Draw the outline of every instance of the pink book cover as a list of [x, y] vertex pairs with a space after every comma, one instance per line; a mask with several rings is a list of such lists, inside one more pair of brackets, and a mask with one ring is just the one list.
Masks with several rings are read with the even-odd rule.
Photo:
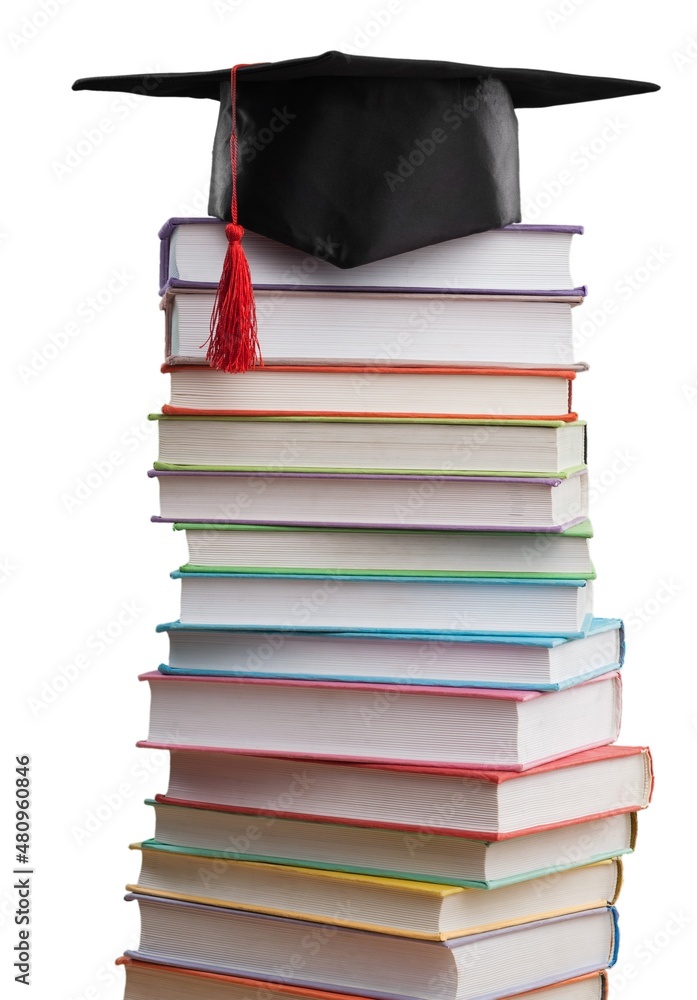
[[[164, 675], [156, 670], [139, 676], [139, 680], [155, 684], [233, 684], [306, 688], [344, 689], [388, 693], [392, 699], [396, 693], [417, 697], [475, 698], [523, 703], [542, 697], [555, 697], [559, 693], [522, 690], [438, 687], [420, 686], [416, 692], [413, 686], [362, 682], [358, 683], [320, 680], [301, 680], [281, 678], [261, 678]], [[413, 760], [396, 761], [392, 758], [380, 758], [365, 756], [319, 754], [234, 747], [210, 747], [145, 740], [138, 742], [137, 746], [177, 750], [211, 750], [248, 756], [355, 762], [359, 763], [415, 765], [441, 769], [452, 767], [450, 762]], [[617, 738], [621, 711], [621, 678], [618, 670], [588, 680], [580, 687], [612, 680], [615, 687], [615, 733], [610, 742]], [[513, 764], [501, 769], [529, 772], [531, 768], [557, 758], [545, 758], [526, 765]], [[461, 767], [474, 769], [479, 773], [484, 769], [473, 762], [462, 762]], [[577, 752], [592, 747], [578, 747]]]
[[[429, 833], [488, 841], [500, 841], [564, 826], [574, 825], [646, 808], [652, 797], [654, 784], [653, 761], [648, 747], [608, 745], [579, 752], [561, 759], [536, 766], [525, 771], [477, 770], [449, 765], [439, 768], [420, 765], [358, 763], [342, 764], [346, 767], [433, 775], [436, 780], [441, 777], [451, 777], [484, 781], [497, 785], [509, 781], [552, 771], [582, 766], [601, 761], [643, 755], [646, 769], [646, 803], [631, 802], [621, 803], [614, 809], [584, 815], [556, 824], [542, 824], [509, 832], [489, 831], [475, 831], [444, 826], [429, 826]], [[185, 799], [165, 794], [156, 794], [155, 801], [164, 804], [241, 814], [275, 817], [292, 820], [327, 823], [367, 828], [379, 828], [413, 832], [421, 830], [421, 826], [297, 811], [273, 809], [257, 809], [197, 800]], [[211, 755], [226, 751], [185, 748], [187, 752], [201, 753]], [[142, 741], [138, 746], [159, 747], [163, 745]], [[169, 747], [175, 754], [177, 749]]]

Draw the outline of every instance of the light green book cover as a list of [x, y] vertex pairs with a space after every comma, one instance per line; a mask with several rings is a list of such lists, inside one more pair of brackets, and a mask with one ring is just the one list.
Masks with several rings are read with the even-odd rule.
[[[453, 876], [446, 877], [422, 874], [417, 872], [322, 862], [313, 860], [290, 858], [243, 852], [228, 852], [210, 849], [176, 846], [163, 843], [153, 838], [142, 842], [142, 847], [178, 854], [189, 855], [193, 854], [208, 858], [218, 858], [226, 860], [249, 861], [320, 870], [344, 872], [350, 874], [360, 874], [395, 879], [400, 879], [475, 889], [493, 889], [551, 875], [581, 866], [570, 861], [542, 869], [522, 873], [502, 879], [485, 881], [460, 878]], [[609, 860], [620, 855], [632, 853], [634, 847], [628, 847], [621, 850], [584, 859], [583, 866]], [[148, 801], [151, 805], [156, 803]]]
[[[338, 532], [347, 535], [365, 532], [374, 536], [378, 545], [380, 536], [419, 536], [420, 532], [353, 528], [296, 527], [236, 524], [197, 524], [179, 521], [173, 525], [174, 530], [205, 531], [280, 532], [303, 532], [324, 534]], [[272, 567], [261, 567], [242, 565], [209, 566], [205, 564], [188, 563], [180, 566], [180, 572], [187, 573], [202, 572], [221, 573], [240, 572], [278, 574], [284, 573], [288, 568], [281, 565]], [[499, 571], [465, 570], [461, 571], [429, 570], [403, 570], [390, 568], [390, 576], [409, 576], [427, 578], [453, 577], [458, 578], [494, 578], [501, 575]], [[595, 569], [591, 566], [590, 572], [564, 573], [525, 571], [507, 571], [506, 576], [515, 579], [596, 579]], [[515, 539], [520, 543], [534, 546], [536, 536], [531, 539], [531, 533], [517, 532], [436, 532], [429, 532], [429, 536], [445, 536], [452, 540], [453, 535], [462, 534], [471, 537], [491, 537], [492, 535]], [[592, 538], [593, 531], [590, 521], [586, 520], [559, 533], [560, 537]], [[369, 567], [355, 568], [338, 567], [331, 567], [331, 573], [361, 576], [383, 575], [386, 570], [373, 570]], [[317, 568], [305, 567], [293, 567], [293, 574], [312, 574], [317, 572]]]

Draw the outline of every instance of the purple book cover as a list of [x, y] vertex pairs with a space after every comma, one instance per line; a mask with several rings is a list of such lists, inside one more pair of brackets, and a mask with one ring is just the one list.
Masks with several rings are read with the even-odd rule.
[[[452, 950], [466, 946], [471, 947], [483, 940], [513, 933], [523, 933], [532, 928], [573, 920], [577, 921], [593, 917], [601, 913], [608, 913], [611, 921], [607, 957], [599, 966], [574, 968], [564, 972], [564, 979], [600, 971], [615, 964], [619, 942], [617, 912], [613, 906], [539, 920], [522, 925], [479, 933], [446, 941], [424, 941], [412, 942], [420, 947]], [[250, 970], [190, 961], [181, 961], [168, 956], [164, 957], [146, 951], [130, 950], [124, 954], [136, 960], [225, 975], [231, 975], [305, 987], [310, 989], [340, 991], [345, 994], [366, 995], [364, 991], [324, 981], [276, 976], [266, 971], [261, 974]], [[158, 897], [150, 897], [136, 893], [128, 893], [125, 899], [154, 907], [174, 907], [225, 915], [234, 915], [265, 922], [268, 927], [279, 921], [296, 925], [300, 931], [305, 926], [309, 933], [323, 927], [333, 938], [338, 930], [335, 926], [275, 916]], [[557, 980], [545, 978], [521, 983], [519, 990], [530, 990], [553, 984]], [[371, 990], [368, 995], [383, 1000], [414, 1000], [414, 997]], [[355, 940], [366, 935], [375, 936], [373, 932], [341, 927], [342, 936], [349, 935]], [[477, 994], [476, 1000], [497, 1000], [503, 993]], [[408, 945], [410, 939], [399, 936], [398, 940]], [[383, 937], [395, 939], [391, 934]], [[568, 933], [574, 934], [571, 926]]]
[[[363, 293], [453, 295], [514, 297], [559, 298], [576, 300], [587, 295], [587, 286], [579, 286], [572, 289], [490, 289], [484, 288], [417, 286], [303, 284], [255, 283], [254, 288], [258, 291], [288, 291], [326, 293]], [[168, 292], [185, 291], [217, 291], [218, 282], [196, 282], [169, 277], [159, 290], [159, 294], [164, 297]]]
[[[301, 527], [311, 523], [314, 527], [331, 528], [343, 527], [352, 528], [398, 530], [484, 531], [532, 533], [560, 533], [584, 521], [587, 516], [582, 514], [560, 525], [546, 526], [522, 526], [480, 525], [464, 527], [460, 524], [440, 523], [417, 525], [398, 523], [373, 523], [332, 521], [266, 520], [257, 518], [244, 520], [238, 516], [228, 519], [180, 517], [167, 518], [154, 514], [151, 520], [157, 523], [174, 523], [184, 520], [188, 523], [223, 524], [229, 523], [275, 525], [293, 527]], [[497, 476], [440, 476], [368, 473], [353, 474], [331, 473], [266, 472], [257, 475], [236, 471], [175, 471], [150, 469], [147, 476], [156, 479], [173, 476], [206, 477], [261, 478], [327, 479], [394, 480], [417, 483], [421, 481], [436, 482], [492, 482], [508, 484], [522, 483], [542, 487], [558, 487], [564, 480], [560, 478]], [[568, 478], [573, 478], [585, 474], [583, 469]]]
[[[348, 292], [366, 291], [390, 293], [399, 292], [450, 294], [465, 294], [575, 298], [584, 297], [588, 292], [584, 285], [572, 289], [540, 290], [445, 288], [426, 287], [345, 285], [337, 286], [322, 284], [268, 284], [254, 283], [257, 290], [295, 289], [303, 291]], [[177, 226], [191, 224], [206, 224], [223, 225], [217, 218], [209, 217], [193, 218], [175, 217], [168, 220], [159, 231], [160, 245], [159, 294], [164, 295], [169, 290], [184, 289], [217, 290], [217, 282], [193, 282], [170, 276], [170, 258], [171, 238]], [[582, 234], [584, 230], [581, 226], [514, 224], [503, 228], [503, 231]]]
[[[578, 517], [559, 525], [526, 528], [516, 524], [515, 528], [503, 527], [499, 524], [479, 524], [465, 528], [458, 524], [408, 524], [358, 523], [343, 521], [265, 521], [261, 520], [245, 521], [236, 516], [234, 522], [208, 517], [187, 517], [187, 524], [254, 524], [292, 528], [303, 528], [309, 525], [314, 528], [363, 528], [376, 530], [383, 528], [387, 531], [397, 531], [401, 529], [416, 531], [515, 531], [533, 534], [555, 535], [582, 523], [586, 518]], [[158, 514], [153, 514], [150, 520], [157, 524], [175, 524], [181, 517], [162, 517]], [[179, 475], [174, 472], [163, 475]]]

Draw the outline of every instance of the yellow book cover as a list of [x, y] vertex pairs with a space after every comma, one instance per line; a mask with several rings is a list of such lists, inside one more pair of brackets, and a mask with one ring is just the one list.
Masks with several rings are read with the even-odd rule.
[[[209, 857], [189, 848], [174, 851], [133, 843], [132, 849], [142, 851], [143, 863], [139, 883], [127, 885], [128, 891], [197, 903], [360, 929], [372, 932], [431, 940], [446, 940], [606, 905], [616, 901], [622, 881], [622, 861], [614, 859], [495, 889], [468, 888], [387, 877]], [[587, 898], [596, 888], [606, 895]], [[482, 911], [487, 917], [481, 922]], [[532, 913], [531, 898], [535, 901]]]

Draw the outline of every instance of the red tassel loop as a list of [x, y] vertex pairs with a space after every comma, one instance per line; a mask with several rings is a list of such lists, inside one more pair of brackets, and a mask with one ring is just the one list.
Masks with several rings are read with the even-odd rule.
[[243, 372], [254, 366], [263, 364], [258, 337], [254, 295], [248, 262], [241, 243], [244, 230], [238, 223], [237, 188], [237, 150], [236, 109], [237, 97], [236, 76], [238, 67], [231, 69], [231, 91], [232, 123], [230, 144], [232, 187], [231, 216], [232, 222], [225, 226], [228, 245], [211, 318], [209, 338], [207, 342], [207, 361], [213, 368], [230, 373]]

